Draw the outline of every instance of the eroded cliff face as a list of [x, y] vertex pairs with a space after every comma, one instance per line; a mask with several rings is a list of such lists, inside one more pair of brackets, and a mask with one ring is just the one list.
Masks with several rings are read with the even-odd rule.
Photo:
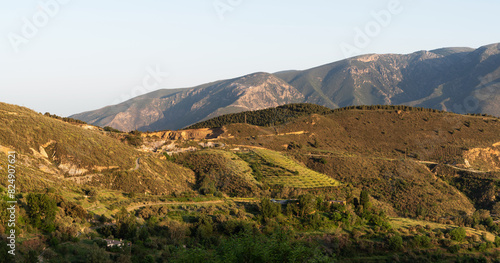
[[[229, 86], [231, 90], [230, 93], [231, 97], [235, 98], [232, 103], [224, 107], [219, 108], [202, 119], [205, 120], [225, 114], [246, 111], [250, 111], [263, 109], [280, 106], [285, 104], [301, 102], [305, 99], [304, 95], [287, 83], [280, 79], [270, 74], [259, 73], [244, 77]], [[206, 98], [205, 101], [207, 101], [211, 98]]]
[[157, 132], [143, 133], [140, 135], [144, 138], [149, 138], [163, 140], [193, 140], [197, 141], [207, 139], [216, 139], [221, 137], [225, 133], [225, 129], [221, 128], [217, 128], [213, 129], [203, 128], [205, 129], [192, 129], [173, 131], [165, 131]]
[[125, 112], [121, 112], [115, 115], [115, 117], [105, 126], [109, 126], [123, 131], [129, 131], [136, 130], [151, 123], [155, 122], [159, 120], [164, 117], [161, 107], [159, 107], [159, 103], [155, 103], [155, 101], [159, 101], [159, 99], [154, 99], [152, 103], [141, 108], [134, 105], [126, 110]]
[[469, 150], [464, 153], [464, 159], [474, 168], [490, 171], [500, 171], [500, 142], [494, 144], [490, 147], [484, 148], [474, 148]]

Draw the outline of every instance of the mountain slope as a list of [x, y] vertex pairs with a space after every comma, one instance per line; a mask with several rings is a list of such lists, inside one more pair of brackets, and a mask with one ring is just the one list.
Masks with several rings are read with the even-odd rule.
[[282, 80], [270, 74], [264, 73], [256, 73], [235, 79], [212, 83], [189, 89], [171, 90], [161, 90], [138, 97], [118, 105], [108, 107], [95, 111], [78, 114], [73, 116], [77, 119], [86, 120], [90, 123], [101, 126], [109, 126], [126, 131], [138, 129], [143, 131], [150, 130], [178, 129], [203, 120], [229, 113], [268, 108], [290, 103], [304, 101], [303, 95], [294, 88]]
[[432, 108], [460, 113], [484, 113], [500, 116], [500, 44], [493, 44], [476, 49], [464, 48], [446, 48], [429, 51], [421, 51], [405, 55], [391, 54], [379, 55], [375, 54], [360, 56], [302, 71], [284, 71], [273, 74], [257, 73], [234, 79], [215, 82], [192, 88], [156, 91], [130, 100], [121, 104], [107, 107], [99, 110], [73, 115], [72, 117], [99, 126], [108, 126], [127, 131], [136, 129], [149, 130], [179, 129], [207, 119], [225, 114], [273, 107], [289, 103], [304, 102], [335, 108], [354, 105], [401, 104], [418, 107]]
[[[48, 117], [23, 107], [0, 103], [0, 152], [1, 164], [7, 160], [5, 154], [11, 151], [15, 151], [18, 157], [19, 185], [23, 192], [39, 190], [49, 187], [56, 187], [79, 184], [101, 186], [106, 188], [125, 191], [148, 192], [158, 194], [165, 194], [189, 189], [195, 180], [193, 172], [181, 166], [146, 156], [135, 149], [118, 140], [106, 135], [96, 127], [88, 125], [72, 125], [59, 120]], [[6, 181], [0, 183], [5, 186]]]
[[432, 108], [460, 113], [485, 113], [500, 116], [500, 89], [498, 89], [500, 81], [500, 44], [493, 44], [475, 50], [466, 48], [447, 48], [430, 51], [422, 51], [406, 55], [387, 54], [383, 55], [364, 55], [311, 69], [303, 71], [291, 71], [274, 74], [286, 81], [303, 93], [306, 98], [306, 102], [318, 104], [334, 108], [353, 105], [402, 104], [412, 106]]

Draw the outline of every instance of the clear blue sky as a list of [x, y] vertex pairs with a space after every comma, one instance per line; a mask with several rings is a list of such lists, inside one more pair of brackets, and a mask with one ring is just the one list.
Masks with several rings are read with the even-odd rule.
[[[355, 30], [377, 21], [370, 13], [388, 9], [389, 0], [357, 0], [353, 1], [309, 0], [266, 1], [262, 0], [140, 0], [64, 0], [70, 3], [41, 7], [39, 3], [58, 3], [53, 0], [0, 0], [0, 101], [22, 105], [41, 112], [49, 112], [64, 116], [99, 108], [151, 89], [188, 87], [216, 80], [231, 78], [258, 71], [273, 72], [291, 69], [305, 69], [343, 59], [345, 55], [341, 50], [342, 43], [354, 45]], [[497, 19], [500, 1], [486, 0], [473, 1], [455, 0], [432, 1], [428, 0], [400, 0], [402, 11], [392, 15], [391, 22], [370, 36], [370, 44], [358, 49], [359, 53], [410, 53], [414, 51], [456, 46], [478, 47], [500, 41]], [[148, 70], [157, 67], [169, 75], [156, 81]], [[218, 2], [220, 8], [234, 5], [220, 17], [213, 4]], [[34, 15], [38, 20], [35, 32], [26, 29], [26, 24], [33, 23]], [[148, 89], [138, 88], [145, 78], [152, 87]]]

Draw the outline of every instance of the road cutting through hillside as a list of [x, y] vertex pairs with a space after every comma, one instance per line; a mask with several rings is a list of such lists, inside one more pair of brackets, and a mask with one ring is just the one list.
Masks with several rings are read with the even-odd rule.
[[134, 169], [132, 170], [137, 171], [140, 167], [140, 157], [136, 159], [136, 165]]
[[[347, 156], [349, 155], [339, 156], [326, 155], [316, 154], [304, 154], [313, 157], [329, 157], [350, 158], [355, 158], [372, 159], [377, 160], [396, 161], [400, 161], [403, 159], [388, 158], [378, 157], [358, 156]], [[448, 164], [442, 164], [444, 165], [451, 168], [462, 171], [476, 173], [481, 173], [483, 174], [489, 172], [487, 171], [483, 171], [472, 169], [468, 169]], [[406, 159], [415, 162], [422, 164], [424, 164], [439, 165], [440, 163], [429, 161], [425, 161]]]

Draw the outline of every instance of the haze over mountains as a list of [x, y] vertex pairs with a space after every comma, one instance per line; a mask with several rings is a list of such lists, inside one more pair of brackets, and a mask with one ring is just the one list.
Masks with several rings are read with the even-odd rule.
[[482, 113], [500, 116], [500, 44], [492, 44], [475, 49], [467, 48], [446, 48], [429, 51], [421, 51], [404, 55], [392, 54], [360, 56], [302, 71], [285, 71], [272, 74], [266, 73], [256, 73], [234, 79], [219, 81], [191, 88], [159, 90], [130, 100], [120, 104], [70, 116], [98, 126], [108, 126], [125, 131], [138, 130], [146, 131], [179, 129], [203, 120], [225, 114], [273, 107], [289, 103], [302, 102], [313, 103], [332, 108], [354, 105], [397, 104], [438, 109], [462, 113]]

